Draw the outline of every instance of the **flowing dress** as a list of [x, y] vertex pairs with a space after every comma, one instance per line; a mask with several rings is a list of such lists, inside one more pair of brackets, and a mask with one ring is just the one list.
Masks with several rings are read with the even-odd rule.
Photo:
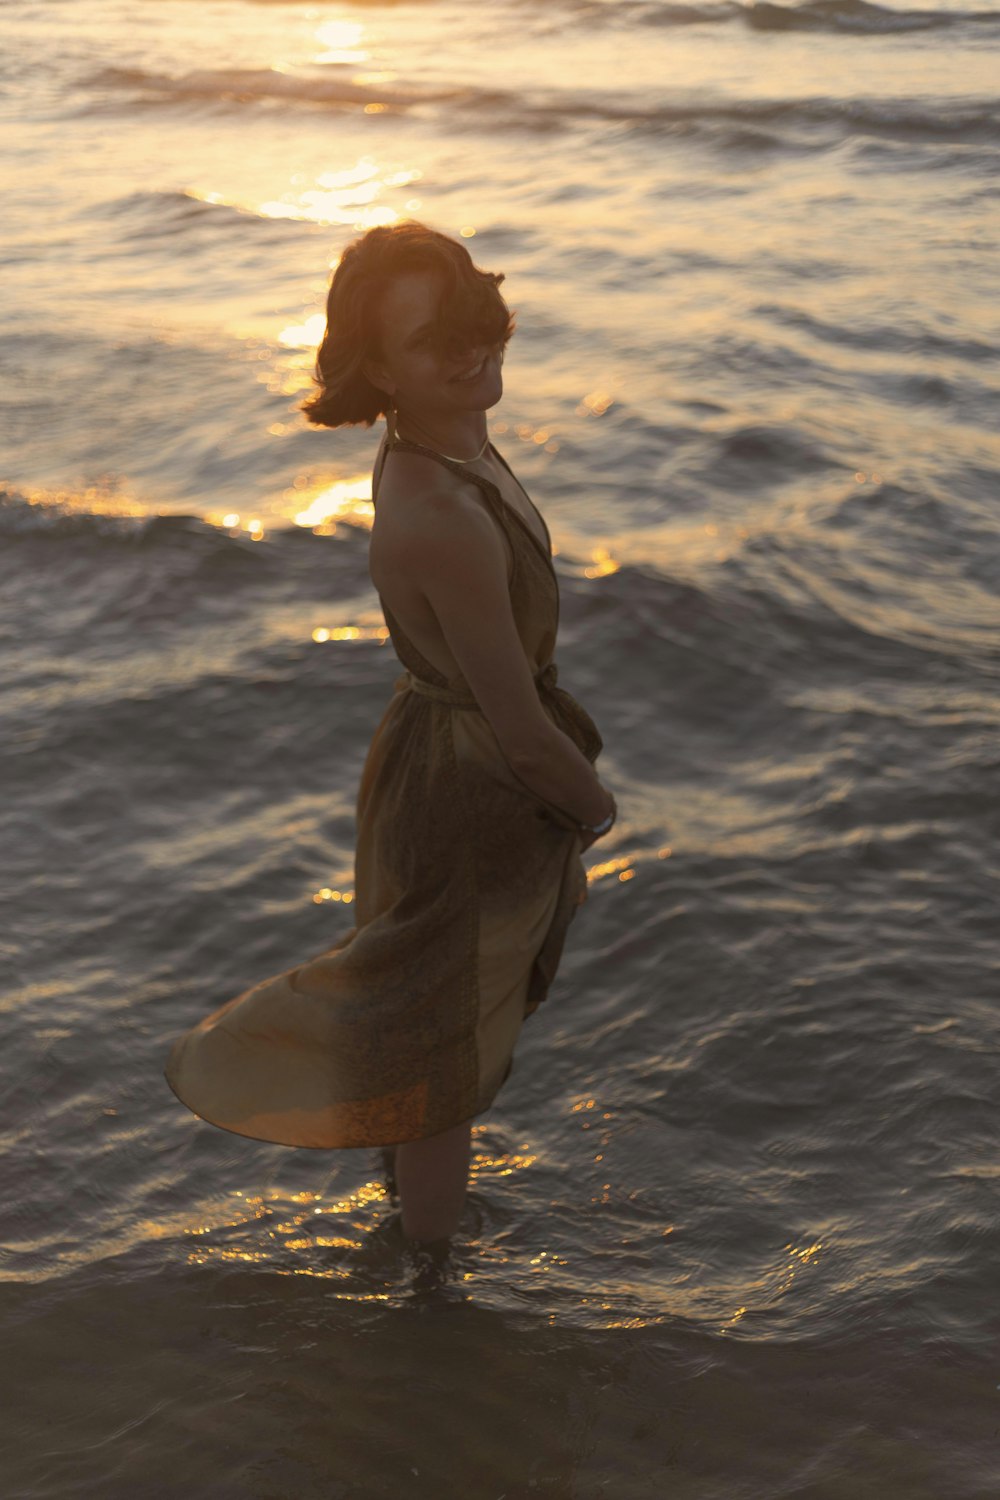
[[[389, 1145], [432, 1136], [487, 1110], [508, 1077], [522, 1022], [544, 1001], [560, 962], [568, 926], [588, 894], [578, 826], [564, 810], [537, 795], [511, 769], [464, 676], [447, 677], [423, 658], [380, 598], [392, 645], [404, 670], [370, 742], [357, 793], [353, 925], [324, 953], [250, 987], [213, 1011], [174, 1041], [164, 1073], [172, 1090], [189, 1109], [212, 1125], [252, 1138], [296, 1146], [326, 1148]], [[594, 764], [604, 745], [590, 714], [557, 681], [558, 585], [545, 518], [546, 548], [494, 483], [424, 446], [398, 439], [387, 446], [373, 483], [374, 502], [386, 454], [395, 447], [426, 454], [474, 483], [511, 548], [509, 587], [513, 615], [546, 714]]]

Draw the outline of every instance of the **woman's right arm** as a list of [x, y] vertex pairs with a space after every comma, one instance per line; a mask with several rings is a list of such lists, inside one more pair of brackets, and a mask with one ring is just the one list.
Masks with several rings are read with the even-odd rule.
[[[616, 808], [613, 796], [601, 783], [592, 766], [573, 741], [545, 715], [546, 728], [533, 753], [510, 763], [517, 776], [539, 797], [552, 804], [577, 822], [592, 826], [601, 823]], [[585, 847], [597, 836], [587, 833]]]
[[[510, 602], [506, 555], [497, 526], [480, 499], [437, 489], [419, 496], [419, 521], [407, 543], [407, 559], [411, 580], [422, 590], [437, 618], [449, 648], [493, 730], [510, 767], [532, 792], [564, 813], [569, 820], [590, 825], [602, 822], [615, 802], [577, 746], [546, 714], [516, 627]], [[586, 845], [594, 839], [588, 834], [582, 834]]]

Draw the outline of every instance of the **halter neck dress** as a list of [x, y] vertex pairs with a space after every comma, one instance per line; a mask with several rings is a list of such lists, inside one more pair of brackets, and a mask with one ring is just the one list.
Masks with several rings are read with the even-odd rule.
[[[446, 677], [421, 655], [379, 596], [393, 648], [404, 670], [370, 742], [357, 793], [354, 923], [328, 950], [233, 997], [176, 1040], [163, 1073], [185, 1106], [209, 1123], [244, 1136], [294, 1146], [326, 1148], [392, 1145], [437, 1134], [488, 1109], [508, 1076], [522, 1023], [545, 999], [559, 964], [569, 924], [588, 895], [578, 825], [564, 810], [538, 796], [509, 768], [490, 725], [463, 676]], [[510, 606], [545, 712], [593, 764], [604, 746], [595, 722], [571, 694], [557, 685], [558, 586], [545, 519], [546, 548], [495, 483], [427, 447], [396, 438], [390, 423], [388, 441], [373, 479], [373, 503], [387, 454], [395, 449], [423, 452], [473, 483], [510, 545]]]

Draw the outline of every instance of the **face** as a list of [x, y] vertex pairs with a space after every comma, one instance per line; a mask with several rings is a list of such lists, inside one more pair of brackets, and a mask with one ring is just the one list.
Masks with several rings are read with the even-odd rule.
[[[446, 412], [486, 410], [496, 404], [502, 397], [501, 346], [476, 343], [441, 349], [434, 336], [442, 295], [440, 278], [432, 271], [414, 271], [397, 275], [384, 295], [378, 308], [383, 358], [364, 362], [363, 369], [373, 384], [393, 397], [394, 404], [401, 410]], [[480, 372], [469, 380], [456, 379], [481, 364]]]

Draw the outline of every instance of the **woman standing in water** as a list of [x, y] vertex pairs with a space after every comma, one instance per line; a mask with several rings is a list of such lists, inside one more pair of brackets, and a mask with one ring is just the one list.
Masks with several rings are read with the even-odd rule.
[[466, 1197], [472, 1120], [488, 1108], [509, 1076], [522, 1021], [542, 1003], [558, 967], [568, 926], [588, 892], [581, 852], [613, 825], [617, 807], [593, 769], [603, 743], [592, 718], [557, 682], [558, 588], [547, 525], [487, 435], [486, 413], [502, 396], [501, 364], [515, 322], [497, 289], [504, 276], [477, 269], [464, 245], [413, 220], [370, 230], [346, 248], [333, 274], [316, 368], [317, 393], [301, 407], [310, 423], [330, 427], [387, 420], [375, 465], [369, 569], [403, 673], [372, 738], [357, 793], [354, 926], [327, 951], [234, 997], [176, 1041], [164, 1073], [178, 1097], [207, 1122], [254, 1138], [309, 1147], [381, 1146], [399, 1189], [403, 1232], [413, 1242], [445, 1242], [457, 1229]]

